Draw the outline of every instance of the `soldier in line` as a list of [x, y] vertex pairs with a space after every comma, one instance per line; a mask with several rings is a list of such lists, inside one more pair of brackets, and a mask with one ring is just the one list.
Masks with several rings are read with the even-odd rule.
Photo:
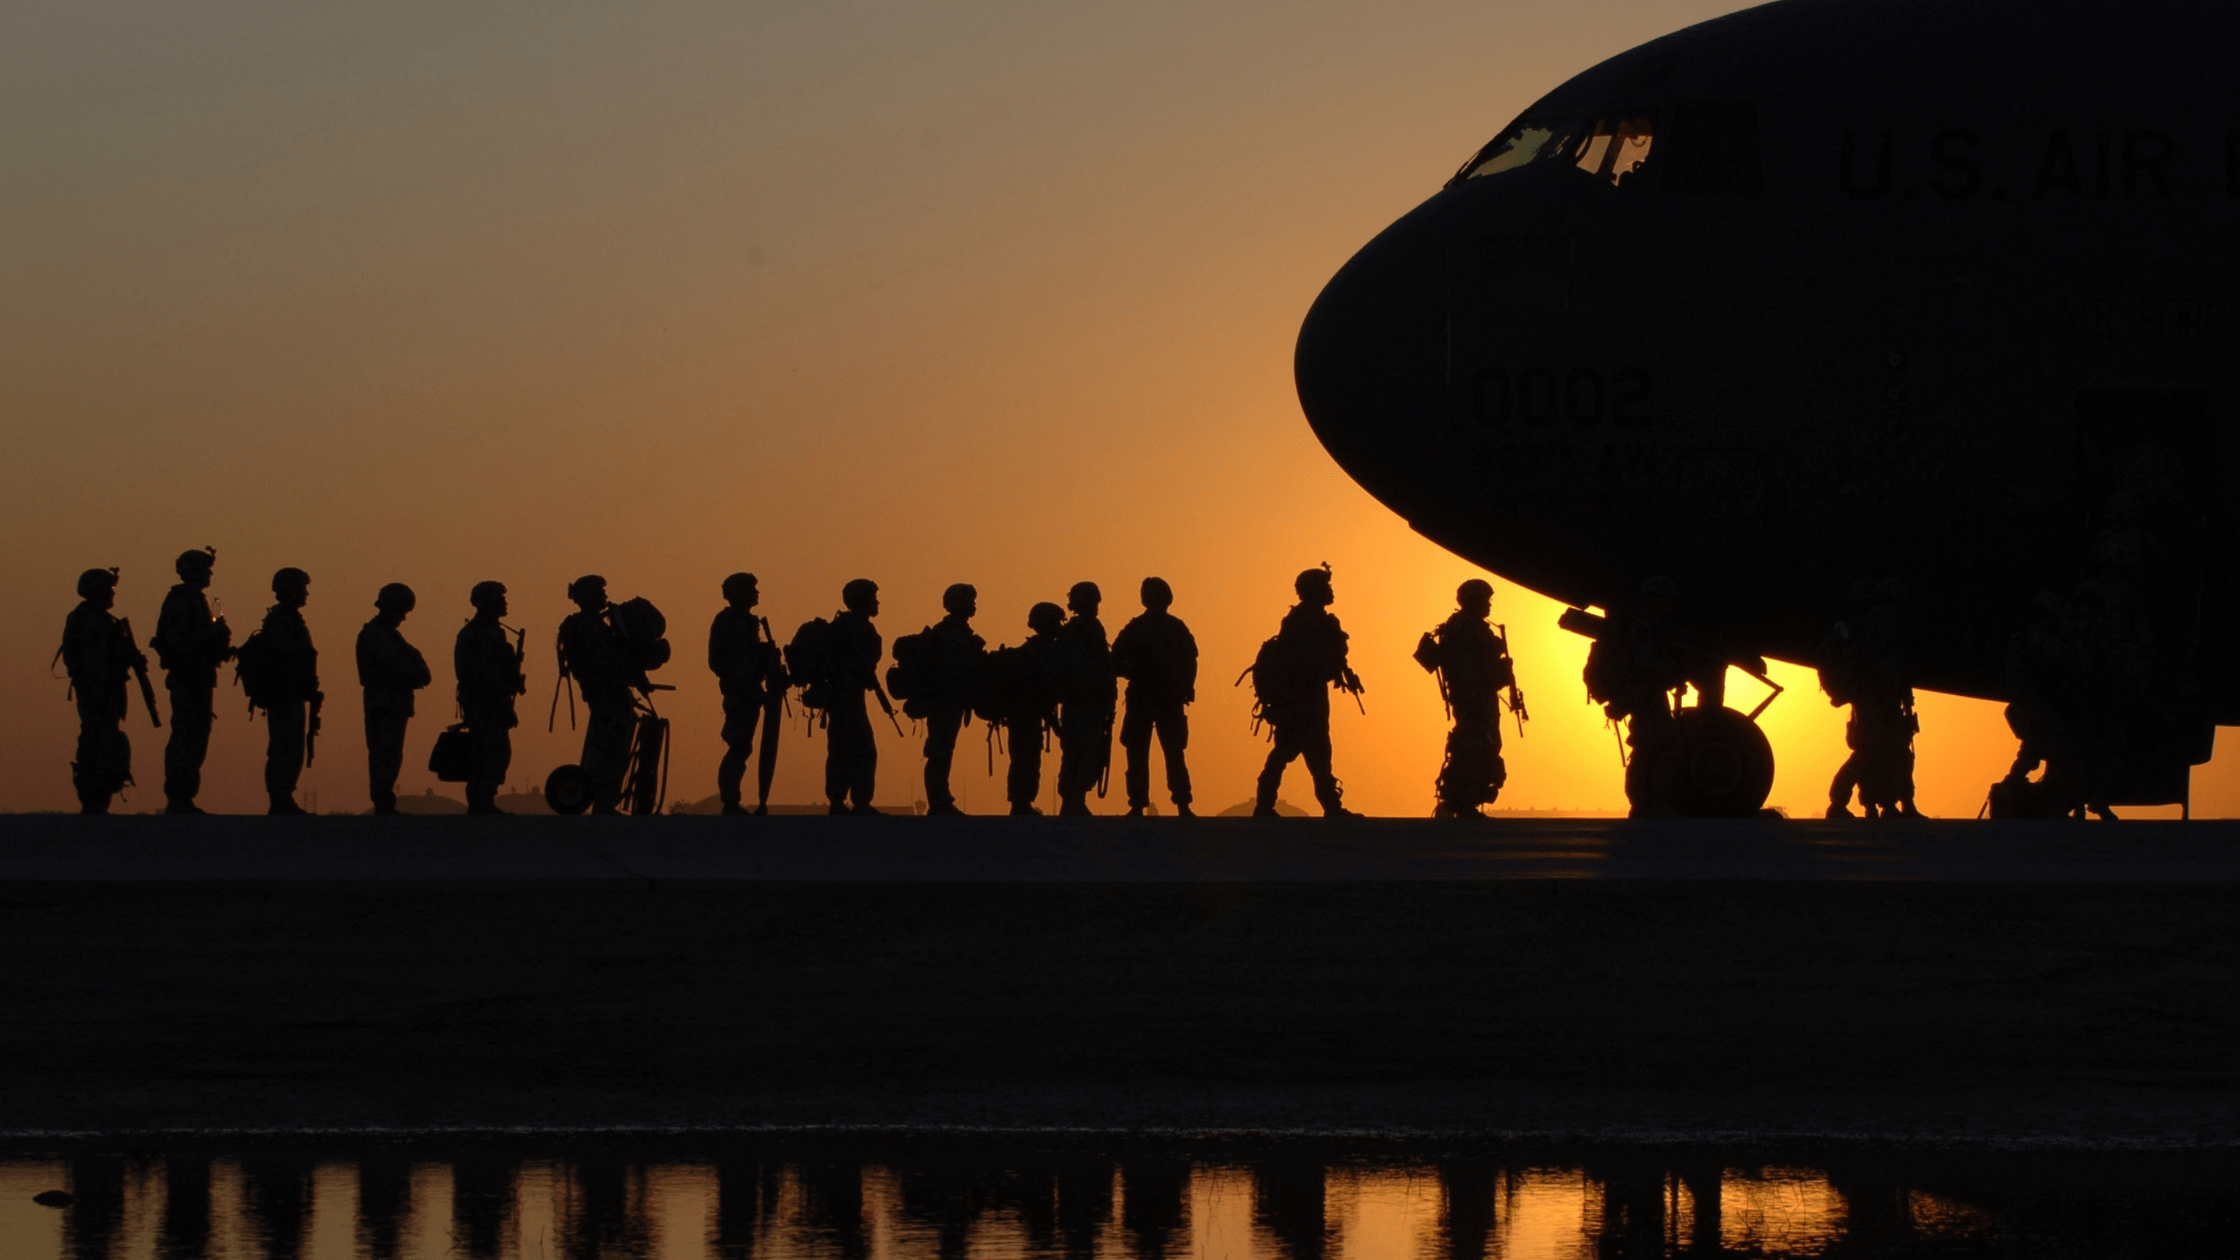
[[1006, 709], [1003, 719], [1010, 756], [1006, 785], [1011, 816], [1039, 816], [1042, 811], [1034, 805], [1039, 794], [1044, 731], [1059, 724], [1056, 679], [1064, 646], [1060, 637], [1065, 618], [1064, 610], [1052, 602], [1038, 602], [1030, 608], [1027, 621], [1031, 636], [1017, 648], [999, 651], [1007, 660], [991, 665], [1005, 683]]
[[960, 815], [950, 784], [955, 749], [970, 708], [969, 686], [985, 647], [985, 640], [971, 629], [970, 619], [977, 613], [977, 591], [972, 585], [961, 583], [950, 585], [941, 597], [945, 615], [932, 629], [930, 646], [936, 660], [935, 694], [925, 697], [926, 723], [924, 783], [928, 815]]
[[832, 621], [834, 636], [833, 678], [827, 722], [827, 752], [825, 782], [830, 814], [877, 814], [873, 801], [877, 766], [877, 747], [867, 710], [866, 693], [876, 693], [883, 708], [892, 711], [876, 672], [884, 653], [884, 642], [871, 620], [879, 614], [878, 587], [874, 582], [861, 578], [849, 581], [842, 590], [843, 609]]
[[1507, 643], [1489, 624], [1493, 587], [1482, 579], [1469, 579], [1456, 590], [1457, 610], [1434, 631], [1424, 635], [1415, 655], [1418, 663], [1439, 676], [1442, 695], [1452, 712], [1453, 724], [1446, 742], [1445, 759], [1436, 784], [1436, 818], [1483, 818], [1482, 807], [1493, 803], [1506, 780], [1501, 723], [1501, 693], [1510, 691], [1512, 708], [1522, 711]]
[[1668, 579], [1655, 576], [1644, 583], [1635, 601], [1612, 608], [1604, 629], [1591, 650], [1584, 673], [1589, 697], [1602, 704], [1607, 718], [1627, 721], [1628, 758], [1624, 783], [1632, 817], [1673, 815], [1673, 795], [1678, 779], [1678, 731], [1670, 693], [1686, 683], [1686, 673], [1675, 638], [1674, 618], [1677, 587]]
[[202, 814], [195, 804], [214, 718], [214, 699], [218, 667], [234, 656], [230, 627], [222, 616], [214, 616], [206, 592], [213, 578], [215, 548], [182, 552], [174, 566], [180, 580], [166, 594], [150, 646], [155, 647], [171, 702], [172, 726], [164, 757], [164, 787], [167, 814]]
[[1857, 614], [1836, 624], [1819, 649], [1819, 679], [1832, 705], [1850, 704], [1853, 712], [1846, 725], [1846, 744], [1852, 751], [1831, 781], [1827, 818], [1847, 818], [1854, 789], [1865, 817], [1920, 816], [1914, 804], [1912, 739], [1918, 728], [1901, 626], [1894, 606], [1897, 588], [1893, 582], [1871, 589], [1862, 581], [1852, 591]]
[[1095, 583], [1083, 581], [1069, 589], [1067, 606], [1072, 614], [1061, 629], [1061, 709], [1059, 729], [1061, 756], [1058, 783], [1061, 815], [1088, 815], [1087, 794], [1097, 786], [1109, 767], [1117, 696], [1117, 685], [1106, 633], [1097, 615], [1102, 595]]
[[401, 635], [401, 624], [416, 605], [415, 594], [403, 583], [383, 585], [375, 598], [376, 616], [363, 625], [354, 648], [362, 693], [371, 801], [375, 815], [396, 814], [396, 783], [403, 764], [405, 736], [414, 708], [414, 692], [431, 684], [432, 675], [422, 654]]
[[1348, 636], [1328, 609], [1335, 599], [1330, 571], [1326, 567], [1303, 571], [1293, 583], [1299, 601], [1284, 615], [1278, 634], [1260, 655], [1274, 677], [1261, 677], [1261, 661], [1253, 667], [1264, 716], [1273, 728], [1273, 746], [1258, 779], [1254, 817], [1273, 817], [1282, 776], [1292, 760], [1304, 757], [1325, 817], [1357, 817], [1343, 805], [1341, 788], [1331, 766], [1330, 689], [1336, 687], [1358, 695], [1364, 688], [1347, 663]]
[[754, 613], [760, 596], [755, 574], [740, 572], [725, 578], [721, 589], [728, 606], [717, 613], [709, 629], [708, 664], [719, 680], [724, 716], [722, 736], [727, 749], [718, 766], [717, 785], [724, 815], [744, 814], [742, 784], [758, 726], [762, 727], [763, 752], [758, 769], [758, 805], [753, 813], [766, 815], [769, 790], [774, 776], [780, 712], [788, 682], [779, 647], [771, 636], [766, 620]]
[[510, 644], [502, 620], [508, 611], [507, 588], [497, 581], [482, 581], [472, 588], [469, 599], [475, 613], [455, 638], [454, 661], [457, 700], [467, 726], [472, 752], [472, 766], [466, 787], [469, 814], [498, 815], [495, 798], [510, 766], [510, 732], [517, 724], [515, 700], [527, 690], [522, 668], [526, 636], [517, 633]]
[[631, 656], [627, 642], [608, 616], [609, 604], [604, 576], [587, 574], [568, 585], [567, 595], [579, 608], [563, 620], [557, 632], [558, 665], [561, 675], [579, 685], [588, 712], [580, 764], [592, 788], [594, 814], [617, 813], [636, 719], [635, 693], [650, 690], [650, 683]]
[[303, 769], [312, 759], [324, 701], [317, 673], [317, 653], [301, 610], [308, 603], [309, 576], [304, 570], [288, 566], [275, 572], [271, 587], [277, 601], [263, 619], [256, 672], [261, 678], [251, 697], [254, 706], [265, 709], [268, 733], [265, 781], [271, 815], [299, 815], [306, 812], [293, 799]]
[[1118, 740], [1125, 752], [1125, 780], [1129, 817], [1141, 817], [1149, 806], [1150, 748], [1156, 734], [1165, 763], [1168, 791], [1180, 817], [1191, 817], [1192, 790], [1185, 755], [1189, 737], [1185, 707], [1194, 701], [1199, 649], [1187, 626], [1169, 612], [1174, 596], [1168, 582], [1156, 576], [1144, 578], [1139, 593], [1145, 612], [1129, 621], [1115, 638], [1111, 648], [1114, 673], [1128, 680], [1125, 715]]
[[69, 677], [81, 724], [72, 770], [73, 784], [84, 814], [107, 814], [113, 796], [132, 781], [130, 743], [121, 726], [128, 709], [127, 677], [145, 669], [145, 657], [133, 641], [128, 624], [113, 615], [118, 569], [90, 569], [81, 574], [75, 587], [81, 601], [67, 616], [59, 655]]

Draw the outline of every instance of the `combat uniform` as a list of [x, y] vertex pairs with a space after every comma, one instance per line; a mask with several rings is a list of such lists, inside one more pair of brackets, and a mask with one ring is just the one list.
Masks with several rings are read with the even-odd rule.
[[1117, 692], [1111, 653], [1104, 628], [1096, 615], [1076, 612], [1058, 630], [1060, 702], [1059, 733], [1061, 757], [1057, 784], [1063, 812], [1086, 812], [1086, 793], [1096, 788], [1109, 765]]
[[1327, 815], [1343, 814], [1341, 788], [1333, 772], [1330, 727], [1330, 688], [1346, 678], [1348, 639], [1337, 618], [1322, 607], [1302, 602], [1287, 612], [1277, 635], [1288, 677], [1283, 683], [1261, 678], [1264, 715], [1273, 728], [1273, 746], [1257, 782], [1256, 811], [1272, 813], [1285, 769], [1295, 759], [1304, 758], [1313, 782], [1315, 796]]
[[1458, 609], [1433, 634], [1454, 724], [1446, 740], [1444, 763], [1436, 784], [1437, 800], [1447, 810], [1473, 813], [1495, 801], [1506, 780], [1501, 719], [1501, 693], [1515, 683], [1514, 669], [1505, 640], [1483, 619]]
[[510, 732], [517, 724], [516, 699], [525, 688], [518, 652], [497, 616], [478, 613], [457, 633], [454, 648], [455, 693], [468, 730], [472, 759], [465, 793], [471, 813], [496, 813], [495, 797], [510, 767]]
[[130, 742], [121, 725], [128, 709], [127, 681], [135, 666], [145, 667], [145, 656], [138, 650], [122, 620], [89, 600], [80, 603], [66, 618], [61, 654], [72, 688], [81, 726], [72, 769], [74, 787], [84, 813], [106, 814], [113, 796], [132, 781]]
[[742, 784], [748, 760], [753, 751], [758, 725], [766, 744], [765, 762], [774, 765], [772, 754], [779, 729], [775, 710], [786, 689], [786, 678], [778, 647], [764, 638], [761, 620], [748, 609], [728, 606], [717, 613], [710, 627], [707, 664], [718, 677], [724, 718], [721, 736], [727, 748], [717, 772], [718, 794], [724, 807], [740, 808]]
[[594, 812], [615, 813], [622, 794], [636, 718], [633, 685], [643, 680], [620, 633], [613, 627], [604, 611], [581, 610], [563, 619], [558, 631], [560, 669], [579, 685], [587, 711], [585, 736], [579, 764], [591, 786]]
[[936, 663], [934, 693], [923, 700], [926, 716], [924, 787], [929, 811], [948, 812], [956, 807], [950, 781], [954, 754], [970, 706], [968, 684], [985, 649], [985, 640], [971, 629], [968, 617], [950, 612], [932, 628], [929, 647]]
[[264, 785], [277, 811], [293, 812], [293, 797], [310, 754], [309, 736], [315, 731], [323, 701], [317, 670], [317, 652], [300, 609], [281, 604], [270, 609], [261, 623], [268, 683], [255, 702], [266, 711], [268, 738]]
[[153, 639], [170, 699], [171, 729], [164, 756], [164, 793], [172, 810], [189, 813], [199, 792], [214, 716], [214, 697], [219, 666], [232, 656], [231, 632], [224, 622], [213, 617], [205, 591], [183, 582], [173, 586], [163, 602]]
[[395, 786], [403, 764], [404, 744], [410, 719], [415, 711], [415, 691], [430, 684], [433, 678], [423, 655], [402, 636], [400, 630], [378, 617], [364, 624], [355, 644], [356, 665], [364, 697], [364, 721], [368, 758], [370, 796], [376, 813], [394, 813], [396, 802]]
[[1009, 757], [1006, 784], [1007, 799], [1015, 812], [1033, 811], [1039, 792], [1045, 730], [1056, 724], [1058, 658], [1063, 649], [1055, 634], [1036, 632], [1020, 645], [1011, 663], [1013, 692], [1004, 721]]
[[1194, 700], [1199, 650], [1185, 623], [1162, 609], [1147, 611], [1128, 622], [1112, 642], [1113, 671], [1128, 680], [1125, 712], [1118, 739], [1125, 752], [1125, 786], [1130, 809], [1149, 807], [1150, 747], [1156, 735], [1165, 764], [1167, 787], [1174, 805], [1188, 807], [1193, 798], [1186, 756], [1188, 729], [1185, 707]]
[[852, 801], [854, 812], [872, 813], [878, 751], [867, 709], [867, 694], [877, 688], [876, 669], [884, 654], [883, 639], [867, 615], [850, 610], [841, 612], [833, 620], [834, 672], [827, 716], [826, 797], [836, 810]]

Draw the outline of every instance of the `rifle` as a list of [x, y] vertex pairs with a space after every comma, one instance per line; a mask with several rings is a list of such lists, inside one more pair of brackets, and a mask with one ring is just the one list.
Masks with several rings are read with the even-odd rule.
[[1365, 686], [1355, 672], [1348, 666], [1342, 666], [1339, 684], [1340, 689], [1353, 696], [1361, 713], [1365, 716], [1366, 712], [1361, 696], [1365, 691]]
[[310, 696], [307, 725], [305, 766], [309, 767], [314, 764], [316, 743], [322, 724], [323, 692], [315, 691]]
[[899, 737], [907, 737], [901, 727], [894, 708], [877, 676], [875, 666], [872, 673], [872, 690], [885, 714], [894, 726]]
[[[155, 695], [145, 659], [139, 656], [135, 647], [136, 658], [132, 668], [138, 682], [140, 692], [154, 727], [160, 729], [162, 725], [157, 709]], [[128, 619], [118, 618], [123, 638], [128, 645], [134, 644], [134, 636]]]
[[[1524, 735], [1524, 723], [1530, 719], [1526, 707], [1524, 695], [1515, 680], [1513, 656], [1510, 659], [1512, 678], [1508, 689], [1508, 705], [1517, 722], [1519, 738]], [[1499, 633], [1503, 646], [1503, 655], [1507, 657], [1507, 629], [1505, 624], [1495, 622], [1495, 628]]]

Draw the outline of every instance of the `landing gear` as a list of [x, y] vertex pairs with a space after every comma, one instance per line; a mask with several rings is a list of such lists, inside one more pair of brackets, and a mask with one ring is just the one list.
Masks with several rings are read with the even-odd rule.
[[1671, 797], [1673, 808], [1682, 816], [1700, 818], [1739, 818], [1759, 816], [1769, 795], [1774, 775], [1774, 759], [1769, 740], [1749, 715], [1722, 706], [1683, 708], [1676, 714], [1678, 771]]

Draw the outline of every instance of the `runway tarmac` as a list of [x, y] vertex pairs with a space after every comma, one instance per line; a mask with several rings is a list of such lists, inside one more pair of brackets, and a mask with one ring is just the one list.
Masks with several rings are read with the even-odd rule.
[[2240, 823], [2043, 824], [1361, 820], [166, 818], [0, 816], [0, 1134], [198, 1130], [976, 1129], [1515, 1135], [1633, 1141], [1796, 1137], [2071, 1146], [2235, 1144], [2240, 1125]]

